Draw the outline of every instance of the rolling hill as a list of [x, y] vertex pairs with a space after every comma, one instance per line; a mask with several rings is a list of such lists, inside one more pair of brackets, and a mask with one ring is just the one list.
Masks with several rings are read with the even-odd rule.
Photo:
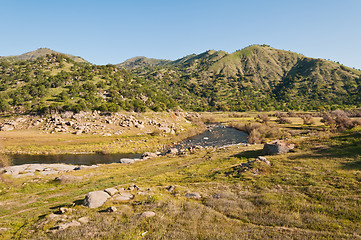
[[233, 53], [211, 50], [198, 54], [191, 54], [175, 61], [152, 59], [141, 57], [132, 58], [120, 64], [103, 66], [90, 64], [81, 58], [58, 53], [49, 49], [41, 49], [17, 56], [0, 58], [0, 110], [4, 112], [35, 112], [91, 110], [110, 111], [144, 111], [148, 110], [159, 111], [180, 107], [186, 110], [203, 111], [285, 110], [326, 110], [330, 109], [361, 106], [361, 71], [349, 68], [340, 64], [322, 59], [309, 58], [293, 52], [276, 49], [266, 45], [253, 45]]
[[[39, 49], [29, 52], [19, 55], [14, 56], [0, 57], [1, 60], [6, 60], [14, 62], [14, 61], [29, 60], [35, 60], [40, 57], [45, 57], [46, 55], [57, 54], [63, 54], [50, 49], [48, 48], [39, 48]], [[74, 60], [75, 62], [84, 63], [88, 63], [88, 61], [78, 56], [68, 55], [70, 54], [64, 54], [65, 55], [70, 58]]]

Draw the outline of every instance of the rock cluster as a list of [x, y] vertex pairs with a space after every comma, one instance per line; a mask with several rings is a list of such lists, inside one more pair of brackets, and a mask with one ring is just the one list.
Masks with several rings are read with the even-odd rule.
[[0, 131], [9, 131], [17, 129], [27, 129], [36, 127], [45, 132], [54, 133], [58, 133], [56, 132], [79, 134], [86, 133], [101, 134], [105, 136], [109, 136], [113, 134], [117, 135], [122, 134], [122, 128], [134, 128], [143, 129], [146, 125], [154, 127], [163, 133], [167, 133], [176, 134], [177, 129], [174, 123], [162, 122], [152, 119], [145, 118], [141, 121], [134, 116], [129, 114], [113, 113], [102, 113], [98, 111], [90, 112], [84, 112], [82, 111], [75, 114], [72, 112], [65, 112], [61, 114], [54, 114], [48, 117], [40, 117], [26, 116], [19, 118], [10, 120], [8, 119], [0, 123]]
[[35, 173], [38, 173], [44, 175], [54, 174], [58, 174], [63, 172], [67, 172], [75, 170], [78, 170], [86, 168], [93, 168], [97, 167], [97, 165], [87, 166], [81, 165], [81, 166], [65, 164], [24, 164], [22, 165], [17, 165], [0, 168], [0, 172], [2, 172], [7, 175], [10, 175], [14, 177], [19, 177], [34, 176]]
[[134, 198], [134, 194], [131, 192], [135, 190], [140, 190], [140, 188], [134, 184], [131, 184], [126, 190], [123, 188], [117, 189], [116, 187], [108, 188], [103, 191], [97, 191], [89, 192], [86, 196], [83, 202], [83, 205], [90, 208], [98, 208], [104, 205], [106, 201], [110, 198], [114, 202], [123, 202], [132, 200]]

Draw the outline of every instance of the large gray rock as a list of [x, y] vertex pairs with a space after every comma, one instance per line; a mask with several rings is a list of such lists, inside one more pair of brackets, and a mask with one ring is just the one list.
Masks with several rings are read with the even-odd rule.
[[103, 205], [107, 200], [110, 196], [109, 194], [103, 191], [92, 191], [94, 192], [89, 192], [86, 196], [84, 200], [83, 205], [88, 207], [91, 208], [97, 208]]
[[263, 153], [263, 154], [268, 155], [273, 155], [286, 153], [288, 152], [295, 147], [295, 145], [290, 143], [286, 143], [285, 141], [279, 140], [275, 140], [264, 144]]

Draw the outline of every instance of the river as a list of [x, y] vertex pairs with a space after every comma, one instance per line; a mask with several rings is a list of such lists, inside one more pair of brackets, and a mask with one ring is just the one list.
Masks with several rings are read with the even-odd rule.
[[[141, 158], [141, 153], [131, 153], [129, 154], [70, 154], [48, 155], [37, 155], [19, 154], [9, 155], [12, 161], [12, 165], [30, 164], [39, 163], [47, 163], [45, 164], [60, 163], [82, 165], [104, 164], [118, 162], [122, 158]], [[248, 134], [239, 130], [221, 125], [212, 124], [207, 126], [207, 130], [203, 133], [188, 139], [171, 147], [180, 148], [188, 148], [196, 146], [209, 147], [219, 147], [236, 144], [247, 143]]]

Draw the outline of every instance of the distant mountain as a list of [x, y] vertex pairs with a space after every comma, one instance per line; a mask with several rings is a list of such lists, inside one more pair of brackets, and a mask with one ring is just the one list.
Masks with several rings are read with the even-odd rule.
[[311, 58], [289, 51], [276, 49], [266, 45], [253, 45], [230, 54], [223, 51], [217, 51], [211, 50], [197, 55], [193, 54], [172, 62], [168, 62], [155, 68], [139, 68], [131, 71], [154, 82], [158, 81], [160, 85], [167, 79], [171, 80], [172, 88], [164, 87], [171, 94], [177, 86], [186, 88], [193, 97], [189, 98], [178, 97], [184, 106], [193, 101], [200, 105], [198, 110], [222, 110], [271, 109], [294, 108], [300, 107], [314, 109], [325, 105], [330, 106], [359, 104], [360, 81], [361, 71], [353, 69], [331, 61]]
[[122, 67], [126, 69], [132, 69], [140, 67], [148, 67], [159, 66], [163, 66], [171, 62], [170, 60], [163, 60], [151, 58], [147, 58], [142, 56], [138, 56], [127, 60], [124, 62], [120, 64], [117, 64], [117, 66]]
[[[16, 56], [12, 56], [0, 57], [0, 59], [4, 60], [15, 61], [30, 60], [34, 60], [40, 57], [45, 57], [46, 55], [57, 54], [63, 54], [55, 51], [48, 48], [39, 48], [39, 49]], [[76, 62], [81, 62], [88, 63], [87, 61], [82, 58], [78, 56], [68, 55], [70, 54], [64, 54], [66, 56], [72, 59]]]
[[7, 57], [0, 59], [0, 112], [31, 112], [96, 110], [107, 111], [143, 111], [147, 110], [162, 111], [180, 107], [187, 110], [202, 111], [284, 110], [325, 110], [349, 107], [361, 107], [361, 71], [349, 68], [340, 64], [322, 59], [310, 58], [293, 52], [276, 49], [266, 45], [254, 45], [232, 53], [222, 51], [210, 50], [200, 54], [192, 54], [174, 61], [153, 59], [144, 57], [136, 57], [117, 65], [101, 65], [85, 64], [82, 58], [58, 53], [49, 49], [41, 49], [18, 56]]

